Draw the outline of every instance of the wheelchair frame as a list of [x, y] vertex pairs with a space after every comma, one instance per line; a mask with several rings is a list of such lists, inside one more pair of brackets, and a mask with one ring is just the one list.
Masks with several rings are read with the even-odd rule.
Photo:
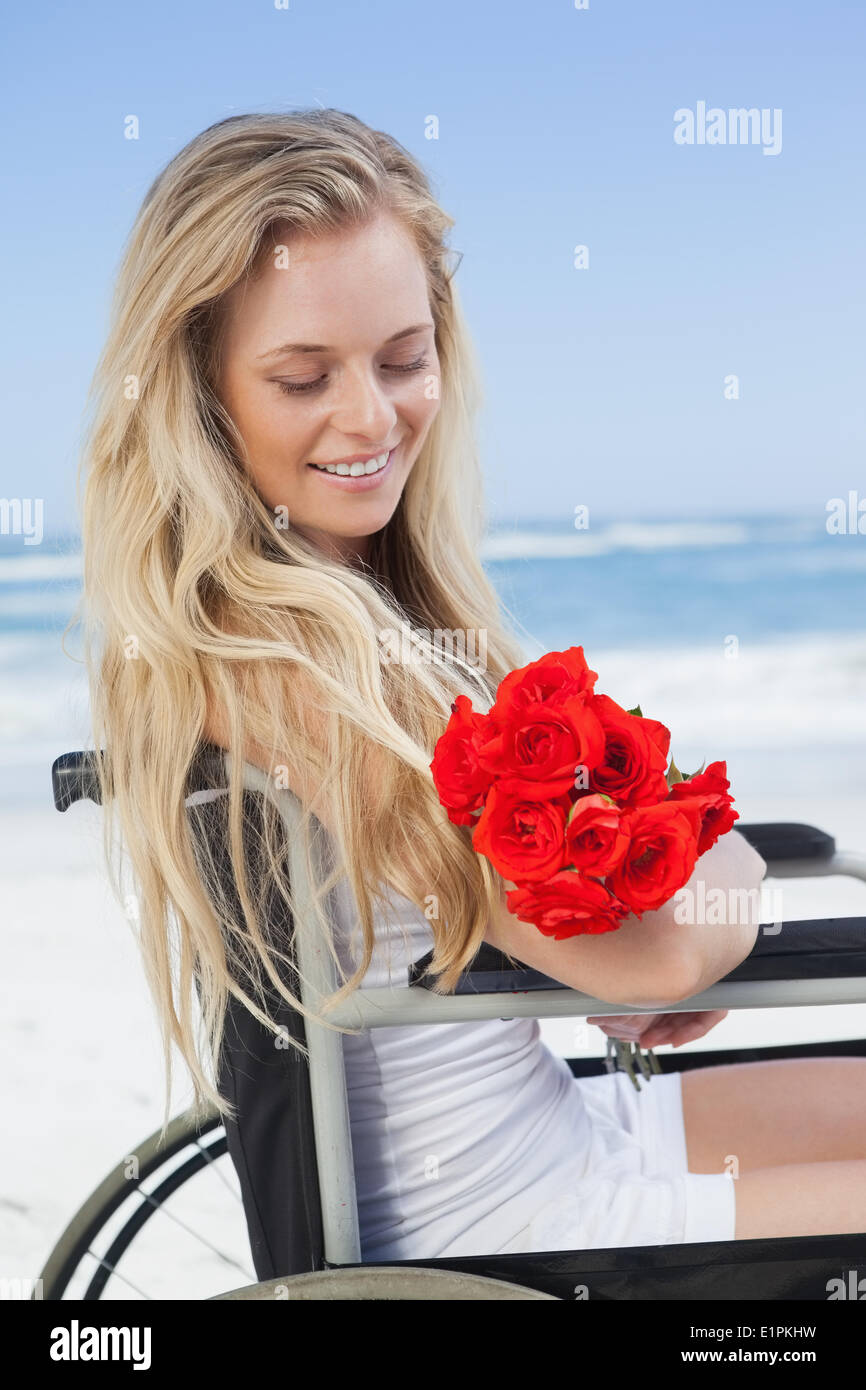
[[[866, 1233], [608, 1249], [362, 1263], [342, 1034], [324, 1027], [307, 1027], [300, 1021], [309, 1051], [309, 1120], [314, 1140], [318, 1193], [306, 1192], [303, 1200], [320, 1203], [322, 1246], [312, 1270], [423, 1268], [480, 1275], [571, 1299], [577, 1287], [599, 1298], [826, 1298], [829, 1279], [837, 1279], [858, 1259], [866, 1261]], [[776, 923], [771, 934], [760, 931], [752, 954], [720, 982], [668, 1010], [755, 1008], [866, 1002], [866, 916]], [[622, 1013], [622, 1007], [562, 986], [536, 971], [514, 967], [503, 958], [484, 947], [451, 996], [439, 996], [414, 981], [429, 958], [414, 964], [409, 987], [358, 991], [327, 1017], [338, 1025], [367, 1028], [509, 1017], [551, 1018]], [[837, 851], [832, 837], [814, 827], [795, 824], [736, 825], [768, 862], [768, 879], [840, 875], [866, 880], [866, 855]], [[313, 885], [309, 882], [296, 828], [303, 810], [292, 793], [275, 787], [265, 772], [246, 763], [242, 768], [244, 790], [275, 801], [288, 834], [293, 901], [301, 921], [311, 909]], [[338, 987], [334, 962], [312, 933], [293, 933], [303, 1004], [313, 1010]], [[56, 759], [52, 772], [56, 807], [62, 810], [81, 796], [99, 801], [92, 753], [71, 753]], [[189, 787], [203, 789], [226, 785], [232, 755], [205, 744]], [[859, 1041], [751, 1050], [761, 1055], [865, 1054], [866, 1045]], [[709, 1055], [694, 1053], [660, 1061], [688, 1066], [709, 1061]], [[264, 1282], [220, 1297], [267, 1296]], [[715, 1061], [733, 1060], [741, 1053], [714, 1053]]]

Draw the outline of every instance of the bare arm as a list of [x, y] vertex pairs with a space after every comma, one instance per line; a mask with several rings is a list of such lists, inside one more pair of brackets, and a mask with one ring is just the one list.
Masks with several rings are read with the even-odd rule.
[[[545, 937], [532, 925], [520, 921], [508, 911], [504, 897], [498, 910], [492, 914], [486, 940], [497, 948], [573, 988], [613, 1003], [640, 1008], [661, 1009], [694, 996], [724, 976], [750, 953], [757, 935], [757, 922], [749, 920], [713, 926], [693, 919], [701, 915], [696, 901], [698, 880], [703, 880], [706, 895], [716, 888], [757, 890], [766, 872], [766, 862], [736, 830], [731, 830], [698, 860], [689, 883], [695, 905], [690, 920], [676, 921], [677, 899], [639, 919], [629, 915], [616, 931], [557, 940]], [[739, 915], [750, 919], [753, 914], [740, 911]]]
[[[520, 921], [508, 911], [504, 895], [497, 909], [492, 913], [484, 939], [500, 950], [572, 988], [627, 1007], [661, 1009], [695, 995], [725, 975], [751, 952], [757, 933], [757, 924], [750, 921], [725, 926], [675, 921], [675, 900], [639, 919], [630, 915], [616, 931], [556, 941], [542, 936], [533, 925]], [[703, 878], [706, 893], [715, 888], [757, 889], [766, 872], [765, 861], [735, 829], [724, 836], [698, 860], [688, 885], [696, 895], [697, 882]], [[327, 829], [331, 830], [331, 809], [325, 804], [319, 780], [301, 758], [293, 759], [288, 782], [303, 804], [309, 807]], [[324, 748], [324, 727], [312, 698], [296, 702], [298, 724], [312, 743]], [[210, 706], [204, 736], [223, 747], [227, 746], [227, 735], [218, 711]], [[266, 751], [250, 741], [244, 753], [249, 762], [272, 772]], [[374, 754], [368, 776], [371, 797], [375, 795], [377, 780]], [[296, 698], [302, 682], [295, 677], [293, 692]]]

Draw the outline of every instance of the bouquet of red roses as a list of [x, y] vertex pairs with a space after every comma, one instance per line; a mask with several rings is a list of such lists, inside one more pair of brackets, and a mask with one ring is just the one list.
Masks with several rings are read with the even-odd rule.
[[448, 725], [436, 746], [431, 770], [440, 800], [454, 824], [472, 826], [472, 843], [514, 887], [506, 894], [510, 912], [555, 939], [618, 929], [625, 916], [659, 908], [690, 880], [696, 861], [739, 818], [730, 795], [725, 762], [715, 762], [692, 776], [684, 776], [668, 758], [671, 731], [636, 707], [626, 710], [607, 695], [595, 692], [596, 673], [588, 668], [581, 646], [547, 654], [503, 678], [489, 713], [474, 712], [468, 696], [457, 696]]

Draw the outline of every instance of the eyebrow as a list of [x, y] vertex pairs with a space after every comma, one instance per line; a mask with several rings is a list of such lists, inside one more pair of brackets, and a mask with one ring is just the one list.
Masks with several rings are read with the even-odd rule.
[[[293, 353], [313, 353], [334, 351], [330, 347], [321, 344], [285, 343], [258, 356], [255, 360], [261, 360]], [[428, 321], [420, 324], [413, 325], [397, 332], [386, 340], [386, 345], [395, 342], [425, 329], [435, 327], [432, 322]]]

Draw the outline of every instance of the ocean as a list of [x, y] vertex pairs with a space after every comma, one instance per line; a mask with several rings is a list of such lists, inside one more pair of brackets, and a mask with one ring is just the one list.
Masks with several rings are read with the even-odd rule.
[[[774, 784], [780, 797], [833, 792], [857, 795], [866, 771], [866, 537], [856, 534], [828, 535], [823, 514], [808, 516], [595, 523], [584, 532], [546, 521], [492, 526], [483, 549], [483, 562], [517, 629], [528, 660], [546, 651], [580, 644], [599, 677], [597, 687], [627, 707], [636, 705], [671, 728], [673, 756], [685, 771], [724, 757], [752, 791]], [[86, 688], [77, 631], [63, 635], [79, 595], [81, 560], [76, 537], [57, 539], [29, 548], [18, 537], [3, 537], [0, 555], [0, 799], [40, 803], [50, 796], [50, 766], [54, 756], [89, 743]]]

